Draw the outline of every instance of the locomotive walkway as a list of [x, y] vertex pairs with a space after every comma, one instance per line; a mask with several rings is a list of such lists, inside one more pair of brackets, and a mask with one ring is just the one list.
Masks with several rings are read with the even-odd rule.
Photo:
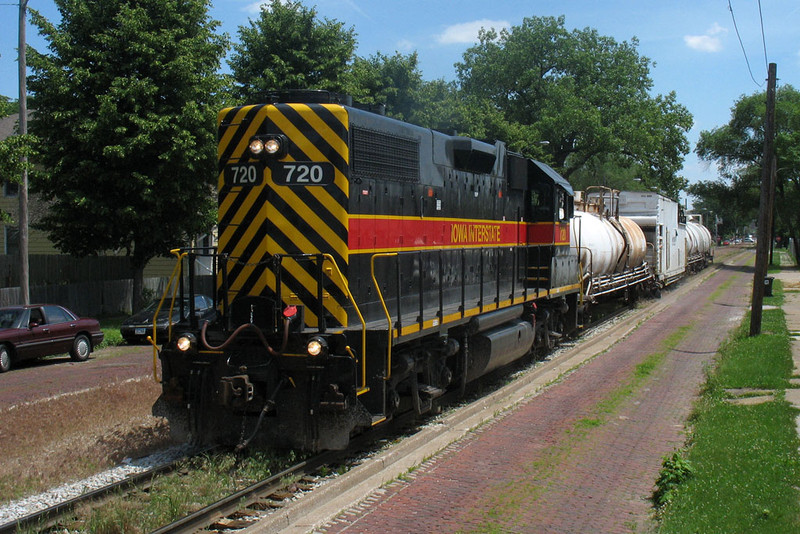
[[[744, 254], [686, 281], [682, 286], [664, 295], [673, 302], [629, 332], [626, 337], [559, 380], [557, 385], [542, 390], [441, 450], [409, 472], [378, 489], [326, 522], [318, 517], [305, 517], [280, 532], [368, 533], [387, 532], [645, 532], [653, 528], [651, 497], [663, 457], [685, 444], [685, 424], [705, 378], [704, 369], [711, 362], [719, 346], [746, 313], [751, 292], [752, 268], [744, 266], [753, 254]], [[266, 531], [254, 525], [247, 532]]]

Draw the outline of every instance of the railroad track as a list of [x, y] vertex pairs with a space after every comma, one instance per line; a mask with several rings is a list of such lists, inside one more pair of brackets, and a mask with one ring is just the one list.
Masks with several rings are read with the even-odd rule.
[[[260, 520], [266, 510], [281, 506], [280, 502], [294, 494], [284, 491], [287, 479], [295, 479], [310, 483], [314, 483], [313, 473], [326, 464], [337, 461], [343, 457], [342, 451], [328, 451], [292, 466], [277, 474], [249, 486], [155, 531], [150, 534], [181, 534], [212, 530], [242, 529]], [[251, 512], [239, 512], [243, 510], [251, 510]], [[305, 489], [301, 485], [298, 489]]]

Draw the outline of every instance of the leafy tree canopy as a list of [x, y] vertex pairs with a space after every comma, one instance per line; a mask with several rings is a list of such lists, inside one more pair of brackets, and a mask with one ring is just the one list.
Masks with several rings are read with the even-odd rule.
[[31, 18], [48, 42], [49, 53], [30, 52], [32, 71], [28, 86], [36, 96], [36, 110], [30, 130], [40, 138], [41, 162], [48, 172], [47, 178], [30, 183], [34, 191], [51, 204], [41, 226], [61, 251], [81, 256], [108, 250], [126, 250], [138, 279], [146, 262], [212, 227], [214, 205], [211, 190], [216, 178], [214, 125], [221, 79], [216, 73], [227, 46], [226, 38], [214, 33], [218, 23], [208, 19], [208, 0], [55, 0], [62, 19], [57, 27], [33, 10]]
[[[766, 94], [762, 92], [740, 98], [733, 106], [729, 123], [709, 131], [702, 131], [695, 151], [700, 158], [717, 164], [721, 179], [715, 182], [703, 182], [690, 187], [690, 193], [698, 198], [703, 205], [715, 208], [723, 220], [741, 221], [744, 217], [752, 220], [757, 214], [759, 203], [764, 141], [764, 124], [766, 113]], [[800, 203], [800, 92], [787, 84], [776, 91], [775, 111], [776, 205], [776, 231], [797, 238], [800, 227], [800, 212], [797, 208]]]
[[404, 56], [398, 53], [390, 57], [379, 53], [369, 58], [355, 57], [348, 70], [343, 90], [357, 101], [366, 104], [385, 104], [387, 115], [408, 121], [415, 109], [419, 107], [419, 92], [423, 84], [421, 71], [418, 66], [418, 55], [414, 53]]
[[619, 43], [589, 28], [570, 32], [564, 27], [564, 17], [528, 17], [522, 24], [503, 31], [481, 30], [479, 43], [466, 51], [461, 62], [456, 65], [459, 80], [464, 93], [487, 99], [501, 111], [508, 125], [507, 131], [517, 132], [519, 137], [509, 140], [511, 145], [525, 154], [534, 154], [541, 141], [548, 141], [549, 161], [567, 178], [594, 158], [617, 158], [620, 165], [635, 167], [644, 180], [668, 193], [675, 194], [687, 182], [676, 175], [689, 148], [686, 133], [691, 127], [693, 119], [685, 107], [677, 103], [674, 94], [651, 97], [650, 60], [637, 54], [637, 40]]
[[234, 45], [234, 51], [229, 63], [235, 83], [234, 94], [243, 103], [263, 102], [272, 90], [291, 89], [323, 89], [335, 91], [342, 91], [347, 67], [353, 56], [356, 44], [356, 37], [353, 28], [345, 29], [343, 23], [326, 19], [318, 21], [316, 9], [304, 7], [301, 2], [284, 2], [280, 0], [271, 0], [269, 6], [262, 6], [259, 18], [251, 20], [249, 26], [239, 28], [239, 43]]

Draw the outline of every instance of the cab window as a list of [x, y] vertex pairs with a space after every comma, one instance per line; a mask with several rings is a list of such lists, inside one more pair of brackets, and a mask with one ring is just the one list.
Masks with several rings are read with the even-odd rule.
[[566, 191], [559, 189], [557, 192], [557, 196], [556, 200], [558, 221], [565, 221], [569, 219], [569, 212]]
[[530, 190], [530, 200], [529, 204], [530, 212], [530, 219], [534, 222], [553, 221], [553, 192], [551, 187], [547, 184], [539, 184]]

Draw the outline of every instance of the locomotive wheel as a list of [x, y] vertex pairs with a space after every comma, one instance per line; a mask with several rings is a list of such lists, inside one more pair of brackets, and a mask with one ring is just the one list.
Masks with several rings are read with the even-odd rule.
[[11, 354], [9, 349], [7, 345], [0, 345], [0, 372], [5, 372], [11, 369]]
[[89, 357], [91, 350], [91, 345], [89, 339], [84, 335], [83, 334], [76, 336], [70, 354], [71, 358], [75, 361], [86, 361]]

